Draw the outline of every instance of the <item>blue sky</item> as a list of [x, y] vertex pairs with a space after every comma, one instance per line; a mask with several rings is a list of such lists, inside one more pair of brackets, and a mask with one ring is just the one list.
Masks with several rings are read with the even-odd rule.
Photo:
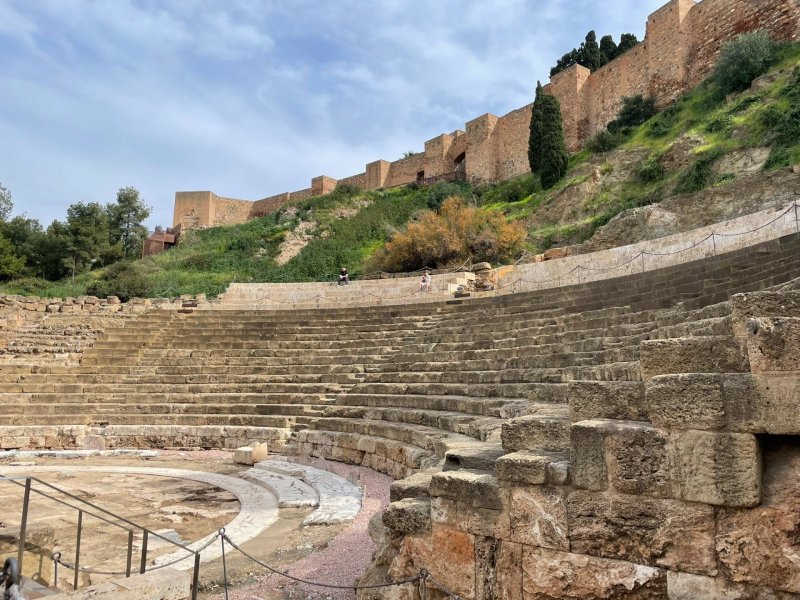
[[27, 213], [47, 226], [53, 219], [64, 219], [68, 204], [81, 201], [112, 202], [119, 187], [136, 186], [154, 210], [148, 225], [171, 225], [175, 190], [210, 190], [225, 196], [253, 199], [308, 187], [313, 176], [323, 174], [339, 178], [362, 172], [366, 163], [376, 159], [397, 160], [405, 150], [421, 151], [425, 140], [462, 127], [466, 121], [487, 112], [501, 115], [531, 101], [536, 79], [546, 82], [550, 67], [561, 54], [580, 43], [589, 28], [616, 36], [629, 31], [643, 38], [646, 17], [665, 0], [481, 0], [171, 0], [0, 0], [0, 182], [12, 191], [16, 214]]

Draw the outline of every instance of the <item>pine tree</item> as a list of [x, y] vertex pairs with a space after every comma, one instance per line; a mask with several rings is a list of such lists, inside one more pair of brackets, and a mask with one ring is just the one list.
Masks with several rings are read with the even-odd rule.
[[544, 94], [541, 83], [537, 81], [536, 93], [532, 109], [528, 149], [528, 155], [530, 168], [533, 173], [539, 173], [541, 169], [542, 153], [541, 141], [542, 139], [542, 121], [541, 100]]
[[625, 33], [621, 35], [619, 46], [618, 44], [617, 48], [617, 52], [616, 56], [619, 56], [638, 44], [639, 43], [636, 35], [629, 33]]
[[607, 63], [614, 59], [618, 54], [617, 45], [614, 41], [612, 35], [606, 35], [601, 38], [599, 48], [600, 52], [603, 56], [605, 63]]
[[566, 174], [568, 163], [568, 155], [565, 145], [563, 133], [562, 115], [559, 102], [554, 96], [544, 93], [540, 102], [542, 117], [541, 158], [541, 181], [543, 189], [548, 189], [556, 183]]
[[591, 30], [587, 35], [584, 42], [581, 46], [580, 51], [581, 56], [579, 63], [592, 71], [596, 70], [605, 64], [603, 56], [598, 45], [595, 31]]
[[111, 245], [120, 244], [122, 251], [122, 255], [126, 258], [139, 256], [142, 244], [147, 235], [147, 230], [143, 223], [151, 214], [151, 209], [141, 200], [139, 191], [135, 188], [130, 186], [119, 190], [117, 194], [116, 203], [106, 206], [109, 218], [110, 238]]

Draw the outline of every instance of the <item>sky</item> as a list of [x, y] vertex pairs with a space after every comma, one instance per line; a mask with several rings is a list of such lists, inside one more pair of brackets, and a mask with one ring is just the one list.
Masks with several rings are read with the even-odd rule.
[[135, 186], [153, 210], [148, 226], [171, 225], [175, 191], [209, 190], [226, 197], [253, 199], [309, 187], [311, 177], [324, 174], [338, 179], [364, 171], [367, 162], [399, 159], [405, 150], [422, 151], [426, 140], [464, 126], [465, 122], [487, 112], [500, 116], [531, 101], [537, 79], [545, 83], [556, 59], [582, 41], [587, 31], [594, 28], [598, 35], [632, 32], [642, 39], [647, 16], [666, 0], [217, 0], [0, 0], [0, 183], [12, 191], [15, 215], [24, 213], [45, 225], [64, 217], [72, 202], [113, 202], [120, 187]]

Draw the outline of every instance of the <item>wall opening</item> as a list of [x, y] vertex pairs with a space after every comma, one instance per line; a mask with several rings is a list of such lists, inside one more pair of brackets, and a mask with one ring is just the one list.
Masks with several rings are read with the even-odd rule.
[[424, 170], [418, 172], [416, 178], [416, 182], [419, 183], [423, 183], [425, 178], [425, 175]]

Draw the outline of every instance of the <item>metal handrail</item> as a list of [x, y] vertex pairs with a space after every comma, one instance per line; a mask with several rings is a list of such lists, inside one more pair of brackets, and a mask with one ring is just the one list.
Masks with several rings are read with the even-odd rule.
[[[191, 598], [196, 600], [198, 589], [200, 557], [200, 550], [194, 550], [185, 545], [166, 537], [56, 486], [31, 476], [9, 476], [0, 474], [0, 482], [6, 481], [25, 488], [19, 534], [19, 544], [17, 561], [21, 572], [24, 554], [30, 497], [31, 491], [55, 502], [78, 511], [75, 561], [74, 565], [63, 564], [74, 571], [73, 589], [77, 589], [80, 570], [80, 546], [84, 513], [105, 523], [124, 530], [128, 533], [126, 570], [124, 575], [130, 578], [132, 565], [133, 541], [134, 530], [140, 530], [142, 534], [142, 543], [139, 570], [140, 575], [146, 573], [148, 540], [151, 535], [190, 554], [185, 558], [194, 557], [194, 567]], [[51, 493], [32, 487], [33, 482], [37, 483], [116, 520], [116, 521], [56, 497]]]

